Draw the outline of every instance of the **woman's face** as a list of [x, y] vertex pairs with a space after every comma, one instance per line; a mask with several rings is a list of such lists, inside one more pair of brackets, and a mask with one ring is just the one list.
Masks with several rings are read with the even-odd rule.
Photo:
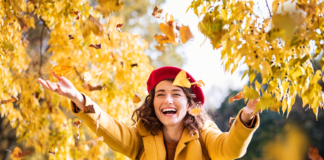
[[173, 82], [167, 80], [163, 80], [156, 85], [155, 90], [154, 105], [155, 113], [158, 119], [166, 126], [172, 126], [183, 125], [182, 121], [184, 118], [187, 112], [189, 106], [187, 97], [181, 88], [173, 85], [172, 86]]

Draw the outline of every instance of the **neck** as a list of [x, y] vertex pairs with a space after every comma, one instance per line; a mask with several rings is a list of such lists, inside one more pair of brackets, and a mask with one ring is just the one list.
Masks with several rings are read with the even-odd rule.
[[163, 131], [164, 139], [168, 141], [176, 142], [180, 141], [184, 128], [183, 123], [181, 123], [181, 124], [173, 126], [165, 126], [164, 124], [163, 129]]

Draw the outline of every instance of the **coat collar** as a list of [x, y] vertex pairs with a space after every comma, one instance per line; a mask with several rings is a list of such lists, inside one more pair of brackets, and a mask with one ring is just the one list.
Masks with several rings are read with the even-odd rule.
[[[140, 119], [136, 125], [136, 127], [139, 133], [143, 138], [143, 143], [145, 148], [145, 152], [147, 157], [147, 159], [152, 159], [165, 160], [166, 152], [164, 142], [163, 132], [159, 131], [158, 135], [152, 135], [150, 131], [146, 129], [143, 123], [143, 119]], [[178, 143], [175, 154], [175, 160], [179, 154], [185, 147], [188, 142], [195, 140], [199, 138], [199, 136], [198, 132], [195, 132], [195, 133], [191, 135], [188, 129], [185, 128], [183, 132], [180, 140]]]

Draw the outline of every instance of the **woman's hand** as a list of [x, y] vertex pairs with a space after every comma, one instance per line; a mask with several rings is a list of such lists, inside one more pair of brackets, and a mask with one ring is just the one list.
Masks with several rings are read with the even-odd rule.
[[46, 81], [42, 80], [44, 79], [38, 78], [38, 82], [42, 84], [42, 86], [49, 90], [53, 91], [58, 94], [66, 97], [71, 99], [82, 111], [84, 107], [84, 100], [82, 95], [74, 86], [69, 80], [62, 76], [61, 77], [56, 75], [52, 70], [51, 73], [60, 81], [58, 82], [51, 82], [47, 80]]
[[262, 110], [257, 111], [254, 115], [253, 112], [254, 112], [256, 108], [256, 104], [260, 101], [256, 99], [254, 100], [252, 100], [248, 102], [246, 107], [244, 107], [240, 118], [241, 118], [241, 120], [245, 125], [249, 125], [251, 122], [251, 121], [254, 117], [256, 115], [262, 112], [260, 111]]

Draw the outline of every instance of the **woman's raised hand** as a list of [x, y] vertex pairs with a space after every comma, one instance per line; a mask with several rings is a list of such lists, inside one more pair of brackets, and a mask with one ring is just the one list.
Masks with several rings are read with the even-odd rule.
[[66, 77], [56, 75], [52, 70], [51, 73], [60, 81], [58, 82], [51, 82], [47, 80], [46, 81], [42, 80], [44, 79], [38, 78], [38, 82], [42, 84], [42, 86], [49, 90], [53, 91], [58, 94], [66, 97], [72, 100], [81, 110], [83, 109], [83, 105], [82, 105], [84, 101], [83, 97], [81, 94], [68, 79], [64, 78]]

